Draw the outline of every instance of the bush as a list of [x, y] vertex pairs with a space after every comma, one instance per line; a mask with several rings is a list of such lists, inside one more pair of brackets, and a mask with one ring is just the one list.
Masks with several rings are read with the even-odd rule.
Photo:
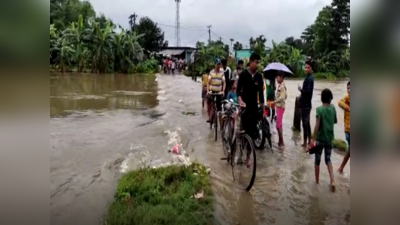
[[348, 148], [347, 143], [346, 141], [340, 139], [336, 139], [332, 141], [332, 143], [333, 147], [341, 151], [347, 151]]
[[129, 72], [132, 73], [155, 73], [159, 72], [159, 63], [156, 59], [152, 58], [147, 60], [146, 60], [142, 62], [139, 62], [137, 65], [133, 66], [131, 71]]
[[[202, 225], [213, 224], [214, 220], [213, 215], [213, 197], [208, 174], [204, 166], [195, 163], [189, 166], [171, 166], [154, 169], [149, 168], [132, 171], [126, 174], [119, 180], [115, 196], [115, 200], [109, 207], [105, 220], [105, 224], [110, 225], [126, 225], [130, 224], [151, 225], [165, 224], [184, 225]], [[192, 197], [199, 192], [203, 192], [203, 197], [198, 199]]]

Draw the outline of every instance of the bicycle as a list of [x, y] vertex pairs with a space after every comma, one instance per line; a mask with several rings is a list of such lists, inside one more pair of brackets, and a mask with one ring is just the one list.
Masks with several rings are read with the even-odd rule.
[[223, 102], [222, 100], [223, 109], [222, 116], [221, 133], [221, 137], [224, 156], [227, 160], [229, 163], [230, 161], [230, 155], [229, 157], [234, 131], [233, 133], [234, 124], [234, 120], [235, 122], [234, 116], [237, 110], [237, 107], [231, 105], [229, 100], [224, 100]]
[[[239, 183], [241, 183], [240, 179], [243, 177], [243, 173], [239, 171], [241, 170], [245, 172], [251, 169], [250, 181], [248, 182], [242, 183], [245, 190], [249, 192], [254, 184], [256, 173], [256, 156], [254, 143], [252, 138], [242, 129], [242, 125], [241, 120], [242, 116], [245, 111], [245, 107], [243, 107], [229, 100], [230, 107], [234, 107], [229, 111], [234, 112], [231, 117], [228, 121], [234, 120], [234, 129], [232, 139], [228, 144], [229, 148], [225, 154], [225, 148], [224, 151], [225, 157], [220, 160], [227, 160], [230, 164], [232, 168], [232, 174], [234, 181], [239, 180]], [[244, 148], [246, 153], [246, 158], [243, 162]], [[224, 126], [230, 126], [231, 123], [227, 122], [229, 123], [224, 123]], [[239, 107], [242, 107], [242, 110], [238, 110]], [[252, 169], [249, 168], [253, 165]]]
[[217, 93], [209, 92], [209, 96], [210, 94], [212, 98], [212, 106], [210, 109], [210, 129], [212, 129], [214, 123], [215, 137], [215, 141], [217, 141], [218, 131], [218, 113], [216, 102], [217, 102], [215, 98], [217, 97], [215, 96], [222, 96], [222, 92]]
[[263, 149], [265, 144], [266, 138], [268, 141], [268, 143], [270, 147], [271, 152], [273, 152], [272, 145], [272, 136], [270, 130], [270, 125], [267, 119], [267, 114], [268, 110], [266, 110], [263, 113], [260, 105], [258, 106], [260, 117], [257, 122], [257, 135], [258, 135], [257, 139], [254, 140], [255, 147], [258, 149]]

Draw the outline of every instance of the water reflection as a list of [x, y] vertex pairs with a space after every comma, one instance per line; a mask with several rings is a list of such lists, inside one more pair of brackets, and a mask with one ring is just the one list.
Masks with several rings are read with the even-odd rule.
[[74, 112], [88, 110], [97, 111], [104, 110], [127, 109], [134, 109], [136, 110], [152, 108], [158, 104], [157, 97], [157, 83], [154, 75], [122, 75], [118, 74], [114, 75], [82, 74], [63, 75], [57, 74], [53, 74], [50, 80], [50, 117], [61, 116]]

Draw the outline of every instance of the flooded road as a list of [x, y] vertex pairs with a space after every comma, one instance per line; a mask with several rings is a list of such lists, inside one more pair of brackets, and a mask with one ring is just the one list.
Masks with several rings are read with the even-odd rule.
[[[336, 173], [337, 192], [331, 194], [328, 187], [329, 181], [326, 168], [321, 165], [321, 180], [318, 186], [314, 184], [313, 156], [303, 153], [301, 146], [301, 134], [291, 130], [293, 115], [294, 97], [298, 95], [297, 86], [302, 80], [286, 80], [289, 95], [284, 120], [285, 149], [281, 151], [277, 149], [275, 133], [273, 143], [275, 151], [257, 151], [257, 175], [254, 187], [249, 193], [233, 188], [231, 170], [224, 161], [220, 161], [222, 153], [222, 146], [220, 142], [214, 142], [212, 132], [205, 122], [206, 118], [201, 106], [201, 85], [184, 76], [120, 75], [66, 75], [50, 77], [50, 212], [51, 224], [99, 224], [108, 202], [112, 200], [115, 186], [121, 172], [136, 168], [144, 163], [153, 166], [159, 165], [176, 160], [166, 151], [177, 143], [181, 143], [192, 159], [211, 167], [211, 176], [215, 195], [216, 219], [219, 224], [343, 224], [345, 215], [350, 209], [350, 197], [348, 193], [350, 182], [350, 166], [346, 167], [344, 176]], [[314, 96], [314, 107], [319, 105], [320, 91], [327, 86], [334, 94], [335, 102], [346, 93], [346, 82], [337, 82], [317, 81]], [[343, 120], [343, 112], [337, 109], [339, 122], [335, 129], [335, 133], [338, 138], [344, 139]], [[333, 152], [332, 160], [335, 167], [341, 163], [342, 156]], [[195, 112], [195, 115], [187, 115], [182, 112]]]

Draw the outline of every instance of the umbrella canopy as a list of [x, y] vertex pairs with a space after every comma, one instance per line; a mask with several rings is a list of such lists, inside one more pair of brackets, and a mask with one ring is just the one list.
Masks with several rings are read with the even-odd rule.
[[266, 79], [267, 78], [274, 78], [279, 70], [287, 74], [289, 74], [293, 75], [293, 74], [287, 66], [281, 63], [274, 62], [267, 65], [263, 70]]

